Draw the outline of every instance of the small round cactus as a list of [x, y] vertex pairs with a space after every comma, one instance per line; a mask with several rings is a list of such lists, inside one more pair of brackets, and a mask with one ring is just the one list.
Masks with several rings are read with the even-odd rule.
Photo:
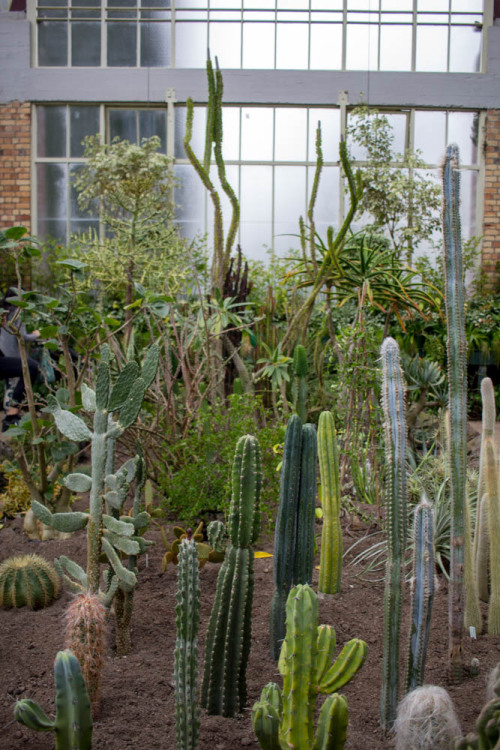
[[17, 555], [6, 559], [0, 566], [0, 605], [6, 608], [19, 608], [25, 605], [34, 610], [49, 606], [59, 596], [60, 586], [60, 579], [53, 565], [40, 556], [33, 554], [28, 555]]

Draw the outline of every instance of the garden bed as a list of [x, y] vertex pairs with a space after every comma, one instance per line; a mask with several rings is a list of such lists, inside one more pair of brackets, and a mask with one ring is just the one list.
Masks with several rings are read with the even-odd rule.
[[[128, 657], [118, 658], [114, 654], [112, 633], [103, 683], [100, 712], [94, 720], [93, 750], [122, 750], [140, 747], [150, 750], [172, 750], [176, 748], [173, 681], [173, 652], [176, 634], [175, 617], [176, 568], [170, 564], [165, 574], [161, 574], [161, 561], [164, 551], [158, 527], [146, 534], [157, 542], [148, 554], [148, 567], [142, 556], [132, 624], [133, 651]], [[65, 591], [52, 607], [34, 612], [27, 610], [0, 610], [0, 748], [50, 750], [54, 747], [53, 735], [34, 732], [12, 721], [15, 699], [22, 697], [36, 699], [49, 714], [54, 711], [53, 663], [57, 651], [63, 647], [62, 638], [64, 612], [71, 595]], [[363, 638], [369, 646], [367, 661], [354, 680], [342, 690], [349, 703], [349, 727], [346, 748], [380, 750], [394, 746], [380, 728], [378, 718], [381, 675], [383, 629], [383, 582], [370, 583], [359, 578], [360, 569], [344, 564], [341, 596], [320, 600], [320, 621], [335, 625], [339, 647], [353, 636]], [[247, 674], [249, 697], [247, 709], [240, 718], [227, 719], [202, 713], [199, 750], [233, 750], [241, 746], [258, 748], [250, 720], [250, 709], [268, 681], [281, 682], [276, 663], [269, 656], [269, 610], [273, 587], [272, 558], [256, 559], [252, 646]], [[479, 660], [479, 674], [450, 689], [464, 732], [470, 731], [484, 702], [486, 673], [500, 660], [500, 639], [487, 636], [472, 640], [467, 636], [465, 640], [465, 660], [468, 665], [474, 656]], [[64, 553], [85, 566], [87, 536], [81, 531], [68, 541], [30, 542], [22, 531], [22, 518], [7, 522], [0, 534], [3, 559], [14, 553], [37, 553], [49, 560]], [[448, 637], [448, 606], [446, 581], [441, 578], [434, 606], [432, 628], [427, 660], [426, 682], [446, 686]], [[213, 600], [219, 565], [208, 564], [201, 571], [200, 677], [206, 628]], [[345, 549], [372, 530], [377, 523], [355, 517], [343, 519]], [[404, 659], [408, 628], [406, 617], [403, 626]], [[405, 590], [405, 616], [408, 612], [409, 586]], [[271, 542], [265, 542], [258, 547], [271, 551]]]

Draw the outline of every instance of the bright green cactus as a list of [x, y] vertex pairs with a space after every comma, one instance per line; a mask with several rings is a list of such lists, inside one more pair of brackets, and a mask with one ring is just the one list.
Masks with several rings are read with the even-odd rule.
[[179, 548], [178, 563], [176, 618], [177, 633], [174, 656], [175, 660], [174, 676], [175, 690], [175, 714], [177, 745], [180, 750], [194, 750], [197, 746], [199, 731], [198, 680], [198, 657], [197, 638], [200, 606], [199, 567], [196, 541], [189, 538], [182, 541]]
[[238, 441], [235, 454], [232, 473], [232, 497], [227, 526], [229, 543], [218, 577], [215, 598], [207, 633], [201, 703], [209, 713], [232, 717], [245, 706], [247, 696], [246, 670], [251, 643], [251, 613], [253, 598], [254, 575], [253, 570], [254, 553], [251, 546], [257, 539], [260, 528], [260, 514], [259, 510], [261, 477], [260, 449], [255, 437], [247, 434]]
[[430, 632], [430, 627], [435, 588], [434, 584], [435, 566], [434, 541], [434, 516], [432, 507], [428, 501], [424, 498], [415, 510], [414, 521], [413, 554], [413, 593], [412, 597], [410, 639], [406, 675], [405, 691], [409, 692], [424, 683], [425, 663]]
[[333, 414], [327, 410], [320, 414], [318, 426], [318, 451], [320, 471], [321, 497], [323, 512], [323, 520], [320, 557], [320, 568], [318, 590], [323, 593], [330, 595], [340, 593], [341, 587], [342, 559], [343, 550], [342, 533], [340, 523], [340, 481], [337, 439]]
[[[286, 604], [286, 636], [282, 646], [278, 667], [283, 679], [282, 691], [272, 682], [263, 689], [260, 700], [253, 706], [252, 719], [255, 733], [263, 750], [279, 750], [285, 748], [294, 748], [298, 750], [341, 750], [345, 744], [347, 724], [347, 705], [345, 699], [338, 695], [337, 691], [353, 678], [366, 659], [367, 644], [355, 638], [346, 644], [334, 662], [333, 658], [336, 645], [335, 630], [330, 626], [325, 625], [318, 627], [318, 605], [317, 596], [309, 585], [299, 585], [291, 590]], [[316, 735], [314, 737], [314, 720], [316, 700], [318, 693], [329, 695], [321, 710]]]
[[406, 469], [406, 449], [405, 388], [400, 362], [398, 345], [394, 339], [386, 338], [381, 347], [382, 369], [382, 403], [385, 421], [385, 443], [387, 474], [385, 492], [386, 496], [387, 546], [386, 583], [384, 593], [384, 641], [382, 687], [380, 709], [381, 724], [385, 728], [391, 727], [395, 720], [398, 702], [399, 682], [399, 666], [400, 624], [403, 593], [404, 563], [406, 544], [407, 512]]
[[92, 744], [92, 719], [89, 699], [78, 661], [71, 651], [67, 650], [58, 652], [55, 662], [56, 714], [54, 721], [50, 719], [36, 702], [28, 699], [17, 701], [14, 708], [14, 715], [16, 720], [27, 727], [39, 731], [55, 731], [56, 743], [56, 750], [91, 750]]
[[0, 566], [0, 606], [7, 608], [18, 608], [26, 606], [33, 610], [49, 606], [58, 597], [60, 589], [60, 579], [53, 565], [40, 556], [32, 554], [30, 555], [16, 555], [4, 560]]

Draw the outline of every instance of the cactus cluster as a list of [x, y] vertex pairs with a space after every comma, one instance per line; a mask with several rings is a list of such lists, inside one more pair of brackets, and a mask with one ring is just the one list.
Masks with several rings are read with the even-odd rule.
[[[192, 532], [191, 537], [197, 545], [199, 567], [202, 568], [207, 562], [218, 563], [223, 561], [227, 542], [227, 533], [224, 524], [219, 521], [212, 521], [207, 528], [207, 534], [208, 544], [203, 541], [203, 522], [200, 522], [197, 528]], [[188, 539], [188, 531], [180, 526], [174, 526], [172, 530], [175, 538], [172, 542], [168, 541], [163, 527], [161, 528], [162, 540], [167, 551], [162, 559], [162, 572], [164, 572], [170, 562], [177, 566], [180, 546], [183, 540]]]
[[260, 528], [260, 506], [261, 469], [260, 448], [255, 437], [246, 434], [237, 442], [232, 472], [232, 495], [227, 527], [229, 539], [225, 557], [218, 575], [215, 598], [207, 632], [201, 702], [209, 713], [231, 717], [244, 707], [247, 699], [246, 670], [251, 642], [251, 616], [254, 581], [254, 553], [251, 545], [256, 541]]
[[272, 658], [278, 659], [282, 641], [285, 636], [285, 613], [287, 597], [293, 583], [312, 583], [314, 547], [314, 522], [316, 487], [317, 440], [315, 427], [310, 424], [302, 425], [299, 415], [291, 415], [286, 429], [280, 487], [280, 498], [275, 527], [274, 546], [274, 591], [271, 605], [270, 624], [270, 645]]
[[199, 621], [200, 600], [198, 554], [196, 542], [189, 537], [182, 541], [179, 548], [176, 608], [176, 627], [177, 633], [174, 656], [175, 716], [177, 744], [179, 750], [194, 750], [197, 745], [199, 730], [198, 675], [198, 658], [197, 637]]
[[16, 702], [14, 709], [14, 716], [17, 721], [29, 728], [38, 731], [54, 731], [56, 741], [56, 750], [91, 750], [92, 744], [92, 718], [89, 699], [77, 658], [69, 651], [59, 651], [56, 657], [54, 670], [56, 690], [56, 712], [55, 719], [51, 720], [36, 702], [29, 699], [23, 699]]
[[26, 606], [33, 610], [47, 607], [58, 597], [60, 589], [60, 579], [53, 565], [39, 555], [31, 554], [29, 555], [16, 555], [6, 559], [0, 566], [0, 606], [7, 608], [18, 608]]
[[[283, 679], [283, 689], [270, 682], [263, 690], [259, 701], [255, 703], [252, 712], [253, 727], [259, 743], [264, 750], [279, 750], [283, 748], [294, 748], [298, 750], [308, 750], [313, 747], [328, 750], [341, 750], [345, 742], [348, 718], [346, 700], [336, 692], [350, 680], [364, 663], [367, 652], [366, 642], [356, 639], [349, 641], [343, 648], [334, 662], [333, 658], [336, 646], [336, 636], [333, 627], [325, 625], [318, 627], [318, 603], [316, 594], [308, 584], [300, 584], [290, 591], [286, 606], [286, 636], [282, 646], [278, 666]], [[329, 695], [321, 709], [315, 738], [314, 719], [317, 693]]]

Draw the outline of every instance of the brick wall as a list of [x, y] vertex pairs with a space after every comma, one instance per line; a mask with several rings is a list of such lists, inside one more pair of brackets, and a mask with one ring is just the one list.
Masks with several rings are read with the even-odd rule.
[[500, 110], [489, 110], [487, 114], [486, 131], [485, 172], [484, 215], [482, 257], [482, 267], [484, 272], [498, 284], [500, 280], [500, 265], [498, 269], [496, 264], [500, 264]]
[[27, 227], [30, 232], [31, 158], [31, 109], [29, 103], [16, 101], [0, 104], [0, 227], [4, 228], [14, 225], [21, 225]]

